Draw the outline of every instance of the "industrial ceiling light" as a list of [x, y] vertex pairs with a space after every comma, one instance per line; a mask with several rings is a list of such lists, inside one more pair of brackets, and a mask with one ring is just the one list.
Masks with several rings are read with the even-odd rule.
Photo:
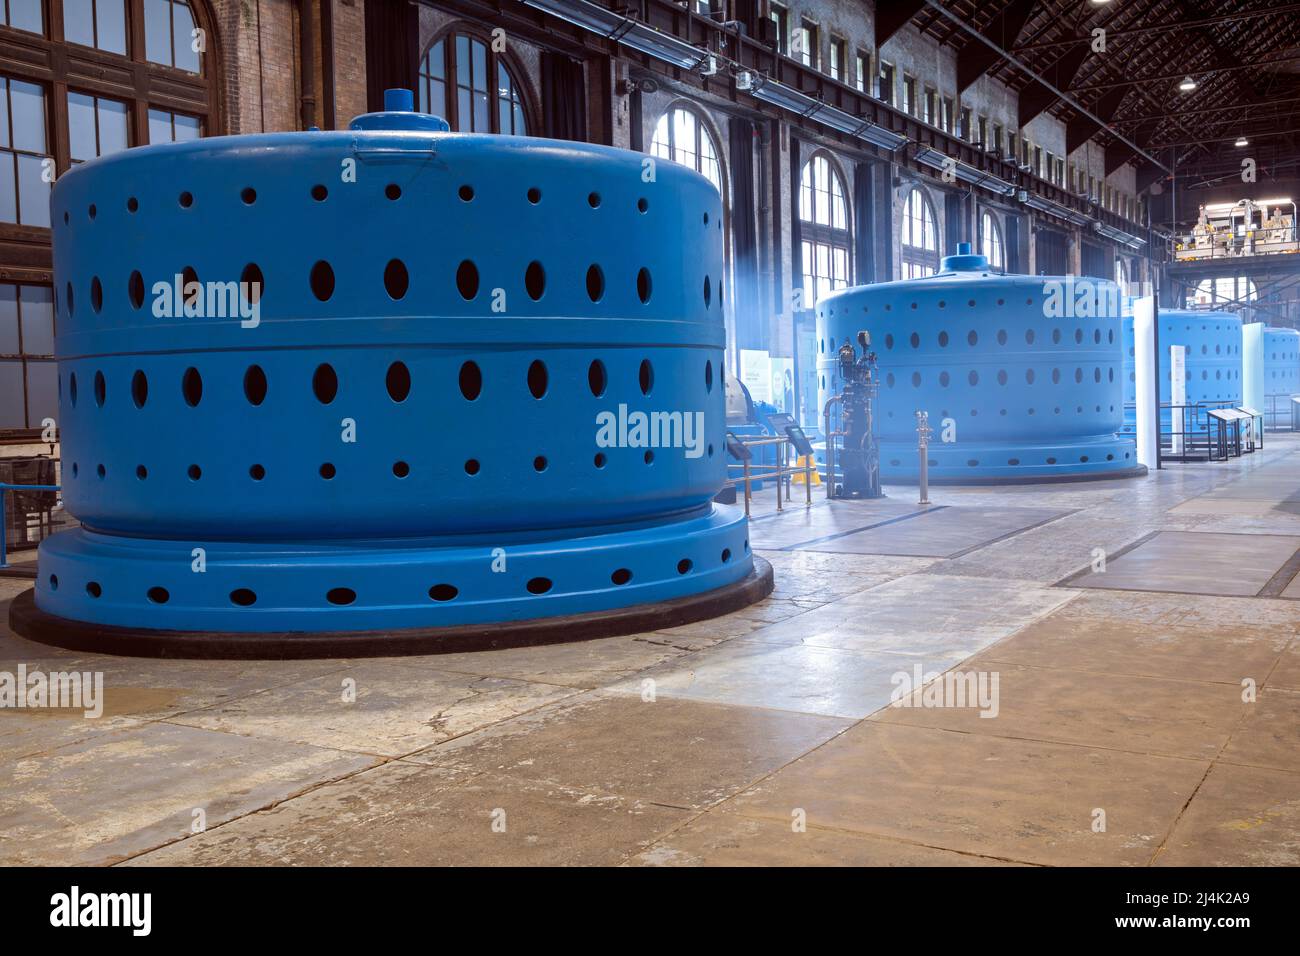
[[1197, 84], [1191, 76], [1187, 76], [1179, 85], [1179, 89], [1184, 92], [1191, 92], [1197, 88]]
[[1234, 145], [1239, 148], [1248, 146], [1248, 140], [1243, 136], [1239, 136]]

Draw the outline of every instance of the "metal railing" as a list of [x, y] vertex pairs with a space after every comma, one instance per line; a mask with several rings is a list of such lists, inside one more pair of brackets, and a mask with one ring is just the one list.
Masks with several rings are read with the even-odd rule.
[[[1295, 226], [1286, 228], [1268, 229], [1257, 228], [1249, 235], [1218, 234], [1210, 235], [1208, 244], [1197, 246], [1197, 236], [1185, 235], [1177, 237], [1173, 258], [1178, 262], [1232, 259], [1239, 259], [1245, 257], [1300, 253], [1300, 239], [1297, 235], [1297, 230]], [[1274, 239], [1265, 237], [1260, 234], [1281, 233], [1281, 237]]]
[[784, 486], [785, 501], [792, 501], [791, 476], [804, 475], [806, 506], [812, 506], [812, 478], [814, 467], [811, 456], [806, 456], [804, 466], [789, 465], [789, 453], [793, 446], [791, 439], [786, 436], [770, 436], [752, 437], [738, 436], [742, 444], [749, 448], [775, 446], [776, 460], [774, 464], [754, 464], [748, 459], [728, 464], [729, 470], [740, 469], [741, 475], [727, 478], [727, 485], [743, 486], [745, 516], [750, 516], [752, 495], [751, 482], [774, 478], [776, 485], [776, 503], [778, 513], [784, 510], [782, 496]]
[[[8, 493], [12, 491], [20, 493], [37, 492], [61, 492], [61, 485], [41, 485], [0, 483], [0, 569], [8, 568]], [[46, 522], [43, 517], [38, 517], [37, 532], [37, 543], [46, 536]], [[42, 515], [61, 509], [61, 502], [57, 499], [48, 509], [43, 508], [28, 513]], [[51, 519], [48, 526], [53, 527], [54, 523]], [[25, 529], [31, 525], [24, 524]]]

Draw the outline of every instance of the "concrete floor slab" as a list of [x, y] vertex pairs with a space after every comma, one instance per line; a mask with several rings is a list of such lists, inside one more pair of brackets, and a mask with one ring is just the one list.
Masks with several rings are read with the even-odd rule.
[[852, 722], [844, 719], [658, 697], [653, 703], [626, 696], [595, 694], [547, 708], [413, 755], [409, 759], [461, 772], [486, 772], [588, 792], [619, 795], [667, 806], [701, 809], [720, 801], [834, 736]]
[[0, 764], [0, 865], [102, 864], [115, 862], [190, 834], [195, 810], [203, 810], [208, 828], [288, 798], [322, 782], [336, 779], [374, 764], [373, 758], [295, 744], [255, 739], [156, 722], [93, 737], [40, 755]]
[[[757, 510], [757, 502], [751, 509], [750, 541], [753, 549], [768, 550], [793, 549], [804, 543], [851, 532], [924, 511], [912, 501], [888, 498], [859, 501], [828, 503], [824, 497], [818, 497], [812, 506], [806, 506], [801, 499], [787, 504], [782, 512]], [[776, 506], [773, 498], [772, 509]]]
[[[68, 713], [0, 711], [0, 841], [0, 862], [105, 862], [136, 855], [139, 862], [378, 863], [1147, 863], [1163, 842], [1162, 862], [1298, 862], [1294, 741], [1300, 734], [1300, 600], [1052, 585], [1088, 566], [1096, 547], [1112, 556], [1156, 531], [1199, 544], [1230, 537], [1253, 554], [1281, 538], [1300, 539], [1300, 516], [1281, 511], [1300, 479], [1300, 435], [1286, 435], [1258, 454], [1213, 466], [1181, 464], [1130, 481], [930, 490], [941, 511], [895, 523], [1031, 510], [1064, 515], [950, 558], [774, 550], [777, 589], [771, 598], [721, 619], [590, 643], [439, 657], [287, 665], [129, 660], [52, 650], [13, 638], [0, 620], [0, 672], [24, 662], [103, 671], [111, 715], [91, 722]], [[999, 718], [954, 711], [892, 711], [861, 723], [892, 659], [930, 671], [951, 660], [999, 673]], [[914, 509], [915, 488], [889, 488], [882, 502], [817, 502], [807, 516], [770, 517], [771, 495], [757, 502], [755, 527], [848, 530]], [[0, 612], [29, 582], [0, 579]], [[209, 831], [189, 837], [190, 810], [207, 808]], [[359, 704], [343, 707], [341, 681], [358, 679]], [[1241, 703], [1241, 678], [1259, 680], [1259, 701]], [[505, 811], [505, 832], [484, 831], [497, 809]], [[807, 833], [790, 830], [795, 809], [807, 812]], [[1106, 811], [1106, 832], [1093, 832], [1095, 810]], [[1269, 595], [1286, 587], [1284, 571], [1270, 580]], [[642, 680], [650, 678], [655, 702], [642, 701]], [[1223, 579], [1208, 558], [1199, 572]], [[946, 555], [961, 542], [940, 537]]]
[[998, 663], [985, 653], [963, 662], [958, 671], [998, 678], [994, 708], [978, 708], [967, 698], [967, 706], [922, 707], [923, 689], [872, 716], [873, 721], [943, 729], [962, 733], [1038, 740], [1123, 751], [1210, 760], [1217, 755], [1247, 710], [1237, 685], [1092, 673]]
[[1195, 532], [1164, 531], [1130, 551], [1110, 559], [1104, 572], [1090, 572], [1071, 582], [1073, 587], [1175, 592], [1210, 595], [1249, 596], [1257, 594], [1280, 568], [1300, 549], [1300, 537], [1276, 535], [1241, 535]]
[[1178, 821], [1154, 864], [1161, 866], [1216, 867], [1223, 866], [1300, 866], [1300, 801], [1297, 797], [1297, 777], [1293, 772], [1237, 766], [1220, 763], [1215, 765]]
[[656, 694], [676, 698], [860, 719], [886, 705], [898, 684], [897, 674], [910, 675], [914, 666], [942, 671], [960, 661], [962, 654], [937, 659], [874, 651], [854, 651], [804, 645], [784, 645], [737, 639], [659, 667], [647, 669], [635, 678], [610, 688], [611, 692], [641, 695], [646, 680], [653, 680]]
[[1061, 517], [1065, 512], [1051, 509], [942, 507], [902, 520], [827, 540], [806, 542], [798, 546], [803, 549], [832, 553], [868, 554], [950, 557], [987, 545], [1004, 537]]
[[690, 816], [687, 812], [610, 794], [579, 791], [548, 784], [484, 774], [465, 776], [405, 763], [390, 763], [138, 858], [134, 865], [239, 866], [366, 866], [617, 865]]
[[901, 578], [783, 622], [754, 630], [748, 636], [749, 640], [782, 644], [802, 644], [859, 651], [886, 651], [939, 658], [966, 656], [1012, 633], [1029, 622], [1055, 610], [1074, 599], [1067, 590], [1039, 587], [1016, 581], [1000, 581], [940, 575], [920, 574]]
[[[1208, 761], [1132, 754], [1078, 746], [1009, 739], [870, 721], [860, 724], [752, 788], [733, 802], [740, 813], [788, 823], [793, 810], [803, 808], [810, 826], [852, 831], [1004, 860], [1053, 865], [1146, 865], [1206, 771]], [[1093, 831], [1097, 810], [1105, 811], [1105, 832]]]
[[1008, 862], [869, 835], [808, 827], [801, 832], [794, 830], [793, 820], [785, 822], [744, 816], [726, 805], [709, 811], [662, 838], [629, 861], [629, 865], [646, 866], [843, 866], [866, 867], [910, 866], [999, 866], [1016, 865]]
[[1266, 686], [1273, 688], [1280, 688], [1294, 690], [1300, 690], [1300, 637], [1291, 642], [1280, 657], [1274, 670], [1268, 677]]
[[1045, 617], [996, 644], [980, 656], [987, 661], [1108, 674], [1226, 683], [1236, 686], [1247, 676], [1262, 682], [1290, 641], [1282, 634], [1257, 628], [1200, 628], [1154, 625], [1139, 621], [1070, 617], [1068, 606], [1064, 611]]
[[328, 675], [305, 680], [172, 719], [177, 723], [248, 736], [294, 742], [360, 753], [401, 756], [578, 693], [575, 689], [546, 684], [445, 672], [427, 666], [370, 661], [352, 662]]
[[104, 734], [137, 726], [140, 722], [127, 717], [114, 717], [86, 718], [83, 711], [56, 709], [17, 710], [5, 708], [0, 710], [0, 764], [48, 753], [59, 748]]
[[1080, 589], [1074, 590], [1077, 597], [1058, 612], [1061, 618], [1100, 620], [1141, 621], [1156, 626], [1232, 629], [1257, 629], [1286, 636], [1300, 634], [1300, 608], [1287, 600], [1150, 592], [1127, 592], [1120, 590]]
[[[1246, 717], [1233, 734], [1222, 755], [1222, 761], [1300, 773], [1300, 696], [1300, 692], [1265, 686], [1254, 702], [1245, 705]], [[1300, 778], [1297, 777], [1295, 793], [1300, 795]]]
[[378, 659], [397, 667], [423, 667], [441, 671], [583, 689], [599, 687], [644, 669], [681, 656], [683, 652], [667, 643], [651, 643], [631, 635], [563, 644], [415, 657]]

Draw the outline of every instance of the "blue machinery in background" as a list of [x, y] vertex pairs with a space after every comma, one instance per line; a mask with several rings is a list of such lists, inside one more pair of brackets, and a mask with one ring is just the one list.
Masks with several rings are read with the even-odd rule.
[[442, 120], [410, 111], [410, 94], [397, 91], [384, 112], [358, 117], [348, 131], [239, 136], [135, 149], [77, 167], [59, 180], [52, 196], [64, 501], [85, 527], [53, 535], [41, 544], [34, 603], [15, 603], [15, 628], [41, 640], [138, 653], [283, 655], [493, 646], [512, 621], [530, 642], [590, 634], [587, 619], [604, 614], [610, 630], [643, 629], [730, 610], [771, 591], [771, 568], [751, 556], [744, 513], [711, 501], [725, 481], [722, 210], [717, 190], [693, 170], [621, 150], [523, 137], [451, 134]]
[[[1187, 450], [1186, 443], [1192, 446], [1209, 441], [1211, 424], [1208, 413], [1212, 410], [1240, 406], [1243, 401], [1243, 326], [1239, 316], [1227, 312], [1160, 309], [1158, 329], [1162, 364], [1159, 386], [1161, 440], [1166, 450], [1181, 455]], [[1132, 434], [1135, 428], [1136, 389], [1133, 318], [1125, 315], [1122, 326], [1124, 354], [1124, 433]], [[1172, 393], [1169, 367], [1171, 346], [1183, 346], [1185, 395], [1176, 403]]]
[[822, 405], [842, 388], [837, 351], [861, 330], [869, 331], [883, 373], [876, 405], [881, 478], [887, 483], [919, 481], [916, 427], [916, 411], [926, 411], [935, 437], [929, 442], [929, 479], [934, 482], [971, 483], [1122, 477], [1144, 473], [1131, 440], [1118, 436], [1122, 413], [1120, 314], [1118, 287], [1106, 280], [998, 275], [990, 273], [987, 260], [962, 243], [958, 255], [945, 257], [940, 272], [930, 277], [851, 288], [821, 299], [817, 308], [818, 399]]
[[1300, 332], [1294, 329], [1269, 327], [1264, 330], [1264, 411], [1266, 423], [1270, 428], [1289, 429], [1294, 427], [1295, 402], [1293, 398], [1300, 395]]

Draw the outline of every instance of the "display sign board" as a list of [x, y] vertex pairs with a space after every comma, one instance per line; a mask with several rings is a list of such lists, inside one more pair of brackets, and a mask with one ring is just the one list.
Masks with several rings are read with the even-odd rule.
[[728, 453], [734, 458], [739, 461], [748, 461], [752, 460], [752, 452], [731, 430], [725, 431], [725, 440]]
[[740, 349], [740, 380], [746, 387], [753, 401], [772, 404], [771, 385], [771, 366], [770, 353], [766, 350], [758, 350]]

